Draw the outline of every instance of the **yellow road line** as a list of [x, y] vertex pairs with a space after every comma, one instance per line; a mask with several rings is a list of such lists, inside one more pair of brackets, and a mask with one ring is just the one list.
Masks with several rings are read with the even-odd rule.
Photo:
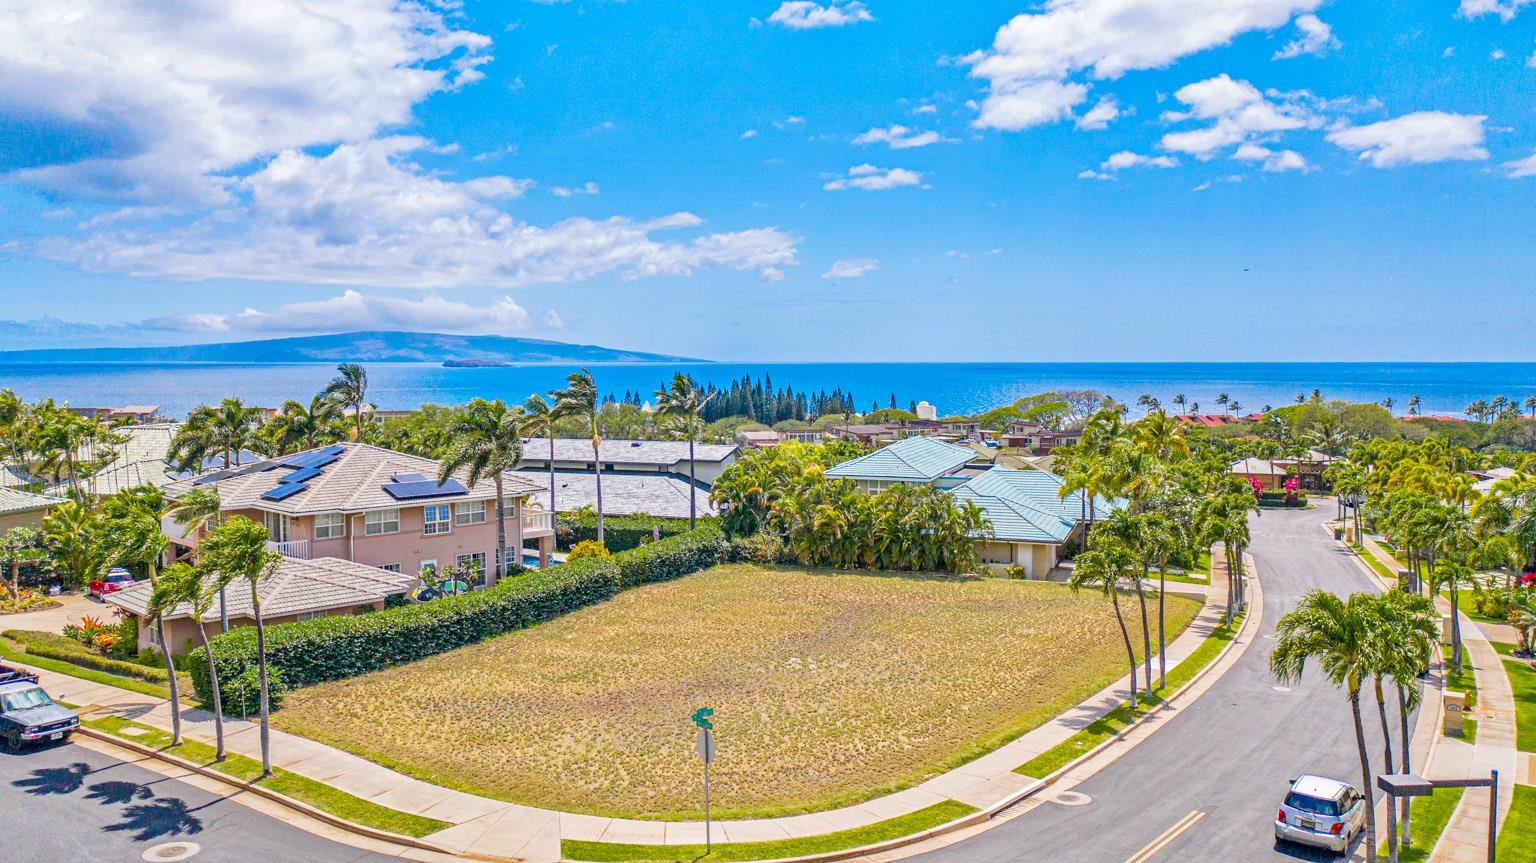
[[1186, 831], [1205, 816], [1205, 812], [1196, 810], [1183, 817], [1171, 827], [1133, 855], [1125, 863], [1145, 863], [1175, 839]]

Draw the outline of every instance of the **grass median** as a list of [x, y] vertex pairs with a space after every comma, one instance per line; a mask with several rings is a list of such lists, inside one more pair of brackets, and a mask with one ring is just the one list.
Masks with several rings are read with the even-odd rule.
[[1162, 693], [1141, 701], [1138, 710], [1132, 711], [1127, 701], [1056, 746], [1017, 768], [1013, 772], [1036, 778], [1044, 778], [1123, 731], [1148, 711], [1163, 702], [1164, 695], [1176, 692], [1215, 659], [1241, 628], [1246, 614], [1246, 609], [1239, 614], [1232, 627], [1219, 625], [1192, 654], [1173, 668], [1167, 675], [1167, 686]]
[[357, 797], [312, 779], [278, 768], [271, 777], [260, 779], [261, 765], [258, 760], [230, 752], [224, 762], [214, 762], [215, 747], [201, 742], [186, 740], [179, 746], [171, 746], [171, 735], [165, 731], [115, 716], [84, 720], [86, 726], [187, 760], [239, 780], [256, 784], [355, 824], [402, 835], [418, 838], [452, 826], [447, 822], [390, 809]]
[[[1470, 654], [1463, 646], [1463, 671], [1458, 674], [1452, 661], [1453, 649], [1448, 645], [1442, 645], [1444, 686], [1445, 690], [1463, 692], [1467, 695], [1465, 707], [1468, 711], [1474, 710], [1478, 702], [1475, 673]], [[1464, 720], [1461, 738], [1466, 742], [1475, 744], [1477, 729], [1476, 720]]]
[[790, 858], [852, 849], [911, 835], [948, 823], [979, 811], [974, 807], [951, 799], [906, 815], [858, 828], [815, 836], [782, 840], [734, 843], [714, 843], [710, 853], [706, 854], [704, 845], [645, 845], [562, 840], [562, 855], [565, 859], [603, 863], [695, 863], [699, 861], [745, 861]]
[[1536, 752], [1536, 669], [1531, 668], [1529, 659], [1516, 659], [1511, 656], [1517, 645], [1495, 641], [1492, 646], [1504, 658], [1503, 665], [1511, 686], [1515, 706], [1517, 737], [1517, 749], [1526, 752]]
[[[162, 699], [169, 700], [169, 691], [166, 686], [97, 670], [56, 659], [28, 654], [20, 644], [7, 638], [0, 637], [0, 658], [14, 662], [96, 683], [107, 685]], [[183, 690], [183, 694], [191, 691], [189, 686]]]
[[[1412, 847], [1400, 848], [1399, 863], [1422, 863], [1430, 858], [1436, 844], [1465, 792], [1464, 788], [1438, 789], [1428, 796], [1414, 797], [1410, 803]], [[1384, 844], [1378, 855], [1382, 861], [1390, 858]]]
[[1502, 827], [1497, 847], [1497, 856], [1500, 863], [1536, 863], [1536, 786], [1517, 785], [1513, 787], [1511, 808]]

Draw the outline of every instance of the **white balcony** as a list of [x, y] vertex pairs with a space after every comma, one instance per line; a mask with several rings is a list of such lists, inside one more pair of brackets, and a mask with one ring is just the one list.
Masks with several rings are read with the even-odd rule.
[[275, 551], [287, 557], [306, 560], [311, 558], [311, 541], [307, 539], [281, 542], [270, 541], [266, 543], [266, 549]]
[[522, 531], [525, 539], [543, 536], [548, 536], [554, 534], [554, 522], [552, 513], [539, 510], [524, 510], [522, 514]]

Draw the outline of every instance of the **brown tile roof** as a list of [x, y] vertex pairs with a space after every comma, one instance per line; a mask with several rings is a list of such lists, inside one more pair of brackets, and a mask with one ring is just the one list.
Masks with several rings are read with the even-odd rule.
[[[334, 558], [301, 559], [285, 557], [273, 575], [261, 582], [259, 588], [264, 619], [310, 612], [346, 609], [381, 601], [388, 595], [403, 593], [415, 585], [416, 577]], [[108, 603], [140, 616], [146, 614], [151, 591], [149, 581], [140, 581], [129, 587], [103, 597]], [[248, 582], [235, 581], [226, 588], [225, 598], [229, 617], [255, 619]], [[182, 603], [166, 615], [167, 620], [191, 617], [191, 607]], [[216, 603], [203, 617], [205, 623], [220, 619]]]

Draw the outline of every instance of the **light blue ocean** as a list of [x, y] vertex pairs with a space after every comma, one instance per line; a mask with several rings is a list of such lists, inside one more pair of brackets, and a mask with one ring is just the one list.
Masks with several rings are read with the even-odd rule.
[[[1144, 392], [1170, 406], [1175, 394], [1183, 394], [1206, 412], [1218, 412], [1217, 395], [1225, 392], [1246, 410], [1292, 403], [1296, 394], [1320, 389], [1325, 397], [1367, 402], [1395, 399], [1394, 412], [1405, 413], [1410, 396], [1419, 395], [1424, 413], [1459, 414], [1472, 401], [1501, 395], [1521, 400], [1536, 393], [1536, 363], [1015, 363], [899, 364], [799, 363], [769, 364], [699, 363], [596, 365], [591, 370], [604, 393], [653, 392], [679, 370], [722, 387], [744, 375], [771, 376], [774, 386], [792, 385], [797, 391], [850, 390], [861, 408], [874, 402], [886, 407], [893, 393], [902, 408], [915, 400], [928, 400], [943, 414], [982, 411], [1028, 394], [1051, 389], [1095, 389], [1132, 403]], [[255, 405], [274, 406], [290, 398], [306, 400], [334, 374], [328, 364], [256, 365], [234, 364], [49, 364], [0, 365], [0, 388], [10, 387], [27, 399], [49, 396], [78, 405], [160, 404], [165, 414], [179, 417], [194, 405], [233, 396]], [[413, 408], [425, 402], [456, 404], [476, 396], [520, 402], [530, 394], [560, 387], [571, 367], [543, 365], [455, 370], [434, 364], [378, 363], [368, 365], [371, 398], [382, 409]]]

